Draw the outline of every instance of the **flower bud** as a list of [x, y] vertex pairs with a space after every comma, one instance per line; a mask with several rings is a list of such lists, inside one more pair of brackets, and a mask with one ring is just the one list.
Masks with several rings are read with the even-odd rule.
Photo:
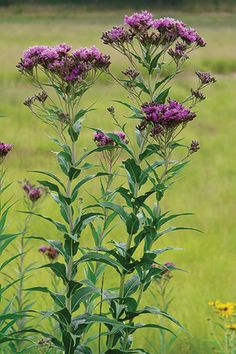
[[191, 143], [190, 148], [189, 146], [189, 151], [191, 154], [196, 152], [200, 149], [200, 145], [198, 141], [193, 140]]

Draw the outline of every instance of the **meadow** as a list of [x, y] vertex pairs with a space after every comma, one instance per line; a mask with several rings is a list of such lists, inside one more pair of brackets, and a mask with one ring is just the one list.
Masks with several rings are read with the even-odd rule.
[[[187, 328], [190, 334], [180, 333], [171, 354], [211, 354], [211, 346], [208, 342], [210, 333], [207, 320], [209, 316], [208, 301], [215, 299], [226, 301], [235, 301], [236, 285], [234, 278], [236, 242], [235, 205], [235, 165], [233, 161], [236, 152], [235, 135], [236, 128], [235, 111], [236, 57], [235, 41], [236, 27], [236, 13], [196, 13], [192, 14], [168, 11], [159, 13], [157, 9], [154, 14], [158, 16], [169, 16], [182, 19], [189, 25], [196, 28], [209, 44], [193, 53], [191, 63], [186, 63], [187, 71], [176, 80], [174, 92], [175, 98], [185, 97], [194, 83], [194, 74], [195, 70], [210, 71], [216, 75], [217, 83], [207, 89], [207, 98], [197, 109], [198, 117], [185, 132], [186, 143], [194, 139], [200, 140], [201, 148], [176, 184], [172, 188], [172, 200], [164, 203], [167, 210], [171, 209], [177, 212], [192, 211], [195, 215], [182, 222], [203, 230], [203, 234], [179, 232], [162, 241], [162, 245], [170, 245], [183, 248], [183, 250], [169, 254], [165, 261], [171, 261], [187, 272], [175, 272], [172, 280], [174, 288], [174, 300], [169, 311]], [[101, 43], [99, 33], [121, 22], [125, 13], [132, 13], [132, 10], [108, 12], [86, 12], [75, 7], [43, 7], [25, 7], [0, 8], [0, 87], [0, 114], [4, 116], [1, 120], [1, 140], [14, 144], [14, 149], [7, 159], [8, 180], [14, 182], [11, 192], [18, 201], [9, 219], [9, 228], [14, 231], [21, 229], [23, 218], [21, 214], [23, 193], [17, 181], [25, 178], [35, 182], [36, 178], [29, 170], [47, 169], [53, 171], [55, 164], [53, 152], [55, 147], [47, 137], [50, 133], [45, 125], [34, 119], [22, 103], [25, 98], [34, 92], [31, 85], [20, 75], [15, 66], [24, 49], [35, 44], [53, 45], [59, 43], [68, 43], [75, 47], [95, 45], [112, 56], [112, 70], [118, 74], [125, 66], [116, 53]], [[81, 143], [81, 150], [87, 145], [93, 146], [91, 127], [113, 127], [106, 109], [111, 104], [113, 99], [120, 99], [126, 95], [121, 89], [104, 76], [93, 88], [84, 100], [85, 107], [94, 104], [96, 110], [90, 113], [85, 123], [84, 134]], [[31, 227], [32, 233], [43, 236], [48, 232], [47, 238], [56, 239], [57, 235], [53, 227], [40, 223], [35, 217]], [[153, 354], [159, 354], [157, 332], [144, 330], [137, 340], [140, 344], [151, 338], [149, 351]], [[39, 243], [33, 240], [27, 260], [42, 261], [42, 257], [38, 251]], [[32, 285], [40, 284], [45, 285], [45, 274], [42, 270], [33, 273], [28, 281]], [[44, 215], [56, 215], [50, 198], [46, 198], [40, 208]], [[94, 182], [89, 185], [89, 193], [95, 193], [97, 186]], [[90, 244], [88, 228], [84, 242]], [[117, 106], [121, 116], [127, 111]], [[155, 300], [150, 295], [150, 303], [155, 304]], [[36, 307], [42, 299], [38, 295]], [[85, 189], [83, 198], [89, 198]]]

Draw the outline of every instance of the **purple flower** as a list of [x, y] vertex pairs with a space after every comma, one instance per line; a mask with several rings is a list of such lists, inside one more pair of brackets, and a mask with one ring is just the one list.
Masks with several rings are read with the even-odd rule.
[[29, 191], [28, 195], [30, 200], [33, 202], [37, 201], [41, 196], [42, 194], [40, 188], [33, 188]]
[[186, 53], [187, 47], [187, 45], [186, 44], [177, 42], [175, 46], [175, 49], [171, 48], [168, 50], [168, 54], [177, 62], [181, 59], [187, 59], [188, 57]]
[[131, 32], [128, 31], [124, 29], [125, 28], [121, 26], [119, 27], [114, 27], [110, 30], [102, 33], [102, 35], [101, 39], [102, 39], [104, 44], [117, 45], [123, 44], [126, 43], [130, 43], [133, 37], [131, 33]]
[[183, 41], [184, 41], [188, 44], [191, 44], [195, 42], [197, 38], [197, 34], [195, 30], [191, 28], [188, 28], [184, 26], [180, 26], [179, 29], [179, 35]]
[[32, 185], [27, 181], [25, 181], [22, 187], [24, 191], [25, 191], [27, 196], [30, 200], [30, 201], [35, 202], [42, 196], [42, 192], [43, 192], [42, 188], [38, 187], [36, 187]]
[[191, 154], [196, 152], [200, 149], [200, 145], [198, 141], [194, 140], [191, 142], [190, 148], [189, 146], [189, 151]]
[[134, 15], [128, 16], [126, 15], [124, 19], [124, 23], [130, 26], [131, 29], [135, 32], [137, 32], [142, 33], [146, 31], [152, 26], [153, 22], [153, 16], [150, 12], [146, 11], [141, 11], [143, 12], [139, 12], [132, 14]]
[[99, 49], [94, 46], [90, 48], [84, 47], [85, 48], [80, 48], [72, 52], [72, 56], [76, 59], [88, 64], [90, 64], [95, 67], [98, 68], [107, 68], [110, 64], [110, 56], [104, 54], [99, 51]]
[[126, 76], [128, 76], [131, 80], [135, 80], [137, 76], [138, 77], [139, 76], [139, 72], [133, 69], [129, 68], [124, 71], [121, 72]]
[[163, 43], [168, 42], [172, 42], [176, 40], [178, 38], [179, 34], [179, 29], [185, 26], [183, 22], [181, 21], [176, 20], [172, 18], [166, 17], [165, 17], [153, 21], [153, 27], [158, 30], [161, 34]]
[[45, 253], [48, 249], [48, 247], [43, 245], [44, 246], [40, 246], [39, 248], [39, 252]]
[[201, 101], [205, 99], [206, 98], [203, 93], [199, 90], [195, 90], [191, 89], [191, 93], [194, 98], [195, 96], [195, 99]]
[[204, 72], [196, 71], [196, 74], [200, 80], [202, 84], [204, 84], [215, 83], [216, 81], [216, 80], [210, 73], [206, 72]]
[[[97, 145], [98, 146], [116, 145], [115, 141], [104, 133], [105, 132], [99, 131], [98, 131], [94, 133], [94, 137], [93, 138]], [[126, 140], [126, 136], [124, 132], [114, 132], [113, 134], [117, 135], [123, 142], [127, 144], [129, 142]]]
[[34, 67], [41, 66], [46, 72], [48, 71], [57, 76], [64, 81], [70, 82], [74, 82], [83, 80], [91, 69], [97, 70], [98, 69], [106, 69], [110, 63], [110, 57], [100, 52], [96, 47], [88, 48], [80, 48], [70, 53], [71, 47], [66, 44], [59, 44], [59, 45], [50, 47], [48, 46], [36, 46], [28, 48], [23, 54], [19, 64], [17, 66], [21, 72], [32, 74]]
[[174, 268], [175, 266], [176, 265], [172, 262], [166, 262], [165, 264], [164, 262], [164, 266], [168, 268], [169, 267]]
[[179, 38], [189, 45], [193, 44], [194, 43], [198, 46], [202, 47], [206, 45], [206, 43], [204, 39], [195, 31], [195, 29], [187, 27], [185, 23], [181, 21], [173, 19], [174, 18], [164, 17], [166, 18], [161, 18], [153, 21], [153, 27], [159, 31], [162, 37], [163, 43], [164, 44], [165, 42], [170, 43], [174, 42], [175, 40]]
[[142, 106], [142, 110], [145, 114], [145, 119], [154, 123], [162, 126], [167, 128], [176, 126], [182, 123], [185, 123], [190, 121], [197, 115], [193, 112], [192, 112], [181, 104], [174, 100], [173, 100], [165, 104], [156, 103], [156, 102], [147, 103]]
[[2, 142], [0, 144], [0, 158], [4, 158], [11, 150], [12, 149], [12, 145], [11, 144], [7, 144]]
[[34, 47], [29, 47], [25, 52], [24, 50], [23, 55], [20, 62], [17, 66], [21, 71], [31, 71], [35, 65], [36, 66], [40, 61], [40, 54], [49, 47], [45, 46], [32, 46]]
[[54, 260], [58, 257], [59, 253], [59, 251], [55, 248], [51, 246], [48, 247], [43, 245], [39, 248], [39, 252], [40, 252], [46, 255], [49, 259], [50, 260]]

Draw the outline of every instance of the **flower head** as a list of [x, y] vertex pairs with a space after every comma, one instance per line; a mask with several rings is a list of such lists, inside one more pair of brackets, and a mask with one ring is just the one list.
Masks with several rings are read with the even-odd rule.
[[82, 81], [86, 76], [90, 70], [99, 70], [106, 69], [110, 63], [110, 57], [100, 52], [96, 47], [86, 48], [80, 48], [71, 52], [71, 47], [66, 44], [61, 44], [54, 46], [37, 46], [31, 47], [26, 50], [17, 66], [21, 72], [33, 75], [33, 69], [39, 66], [45, 71], [49, 71], [52, 74], [57, 76], [64, 81], [69, 82], [73, 82]]
[[125, 15], [124, 22], [125, 24], [129, 25], [130, 28], [135, 32], [142, 33], [146, 31], [152, 26], [153, 22], [153, 16], [150, 12], [146, 11], [141, 11], [143, 12], [138, 12], [133, 14], [130, 16]]
[[191, 89], [191, 93], [194, 98], [199, 101], [205, 100], [206, 98], [202, 92], [203, 91], [197, 90], [195, 90]]
[[124, 71], [122, 71], [123, 74], [129, 78], [129, 79], [134, 80], [139, 76], [139, 72], [133, 69], [129, 68]]
[[39, 199], [40, 199], [43, 193], [43, 189], [40, 187], [35, 187], [35, 186], [30, 184], [29, 181], [24, 181], [22, 188], [26, 192], [26, 196], [28, 197], [31, 202], [35, 202]]
[[204, 84], [215, 83], [216, 81], [216, 80], [210, 73], [206, 72], [204, 72], [196, 71], [196, 75], [197, 75], [201, 83]]
[[110, 30], [102, 33], [102, 35], [101, 39], [102, 39], [104, 44], [117, 45], [118, 45], [131, 42], [133, 36], [130, 31], [128, 31], [121, 26], [115, 26]]
[[229, 302], [223, 303], [217, 300], [216, 301], [212, 301], [208, 303], [209, 305], [214, 307], [216, 311], [216, 312], [220, 317], [227, 318], [233, 315], [234, 313], [235, 307], [235, 303], [231, 302]]
[[192, 112], [181, 104], [174, 100], [170, 100], [167, 104], [162, 104], [154, 102], [144, 104], [142, 107], [142, 110], [145, 114], [145, 119], [154, 123], [156, 123], [164, 127], [171, 127], [176, 126], [182, 123], [186, 123], [192, 120], [196, 115], [194, 112]]
[[167, 42], [169, 43], [173, 42], [177, 39], [179, 38], [180, 39], [188, 45], [195, 44], [202, 47], [206, 45], [206, 43], [204, 39], [197, 33], [195, 29], [187, 27], [187, 25], [183, 22], [169, 17], [165, 17], [153, 21], [153, 27], [158, 30], [161, 34], [163, 42], [163, 43]]
[[58, 257], [59, 253], [59, 251], [55, 248], [51, 246], [48, 247], [43, 245], [39, 247], [39, 252], [43, 253], [44, 255], [48, 257], [49, 260], [54, 260]]
[[0, 158], [1, 160], [5, 158], [5, 157], [12, 149], [12, 145], [10, 144], [5, 143], [1, 142], [0, 145]]
[[200, 145], [198, 141], [194, 140], [191, 142], [190, 148], [189, 146], [189, 151], [191, 154], [196, 152], [200, 149]]
[[236, 330], [236, 323], [232, 323], [234, 324], [226, 324], [225, 327], [226, 329], [235, 330]]
[[177, 62], [181, 59], [188, 59], [188, 55], [186, 54], [187, 46], [185, 43], [181, 43], [177, 42], [174, 49], [172, 48], [171, 47], [168, 51], [168, 54]]
[[[97, 146], [105, 146], [109, 145], [113, 146], [116, 145], [116, 142], [110, 137], [106, 135], [107, 134], [101, 131], [98, 131], [94, 133], [94, 141], [96, 142]], [[112, 134], [114, 134], [122, 140], [123, 142], [128, 143], [127, 139], [126, 141], [126, 136], [124, 132], [115, 132]]]

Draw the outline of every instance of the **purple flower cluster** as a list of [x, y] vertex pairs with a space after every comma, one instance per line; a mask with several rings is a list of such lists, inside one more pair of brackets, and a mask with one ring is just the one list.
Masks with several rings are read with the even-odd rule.
[[58, 257], [59, 253], [59, 251], [55, 248], [51, 246], [48, 247], [43, 245], [44, 246], [39, 247], [39, 252], [40, 252], [47, 256], [49, 260], [54, 260]]
[[131, 42], [131, 41], [133, 37], [132, 33], [129, 31], [128, 31], [121, 26], [119, 27], [115, 26], [110, 30], [102, 33], [102, 35], [101, 39], [103, 40], [104, 44], [110, 44], [112, 45], [114, 43], [119, 45], [120, 44], [127, 43]]
[[204, 84], [215, 83], [216, 81], [216, 80], [210, 73], [206, 72], [204, 72], [196, 71], [196, 75], [197, 75], [201, 83], [202, 84], [206, 85]]
[[[115, 141], [111, 138], [107, 136], [104, 132], [100, 131], [94, 133], [94, 138], [93, 138], [97, 145], [98, 146], [103, 146], [112, 145], [112, 146], [116, 145]], [[114, 134], [121, 139], [124, 143], [128, 143], [127, 139], [126, 141], [126, 136], [124, 132], [115, 132], [112, 134]]]
[[4, 158], [11, 150], [12, 149], [12, 145], [11, 144], [7, 144], [2, 142], [0, 144], [0, 158]]
[[200, 47], [204, 47], [206, 44], [205, 40], [197, 33], [195, 29], [187, 27], [187, 26], [184, 22], [168, 17], [153, 19], [153, 15], [147, 11], [144, 11], [135, 13], [130, 16], [125, 15], [124, 21], [124, 25], [128, 26], [128, 31], [122, 26], [118, 27], [114, 27], [109, 31], [103, 33], [102, 37], [104, 44], [107, 44], [119, 47], [122, 44], [131, 42], [134, 37], [137, 37], [144, 46], [152, 44], [157, 45], [173, 44], [175, 40], [180, 39], [189, 46], [193, 44]]
[[36, 187], [32, 185], [27, 181], [25, 181], [22, 188], [26, 193], [27, 197], [31, 200], [29, 201], [36, 202], [42, 195], [42, 188], [38, 187]]
[[168, 51], [168, 54], [177, 62], [181, 59], [188, 59], [188, 57], [186, 53], [186, 51], [188, 47], [185, 43], [181, 43], [177, 42], [174, 49], [172, 48], [171, 47]]
[[153, 27], [159, 31], [162, 37], [162, 42], [165, 43], [170, 43], [174, 42], [178, 38], [182, 39], [185, 43], [189, 45], [194, 43], [198, 46], [202, 47], [206, 45], [206, 43], [202, 37], [192, 28], [187, 27], [185, 23], [184, 22], [167, 17], [165, 17], [153, 21]]
[[81, 48], [71, 52], [71, 47], [66, 44], [61, 44], [59, 45], [50, 47], [48, 46], [34, 46], [27, 49], [23, 54], [23, 56], [17, 66], [21, 72], [32, 74], [34, 68], [38, 66], [51, 74], [57, 75], [63, 80], [68, 82], [79, 81], [84, 79], [90, 70], [105, 69], [110, 65], [110, 57], [100, 52], [96, 47], [88, 48]]
[[129, 25], [131, 29], [135, 32], [142, 33], [146, 31], [152, 26], [153, 22], [153, 16], [150, 12], [146, 11], [142, 11], [142, 12], [132, 14], [134, 15], [128, 16], [126, 15], [124, 19], [124, 24], [125, 24]]
[[193, 112], [192, 112], [181, 104], [174, 100], [170, 100], [167, 104], [162, 104], [154, 102], [144, 104], [142, 107], [142, 110], [145, 114], [145, 119], [150, 122], [152, 122], [166, 128], [178, 126], [179, 124], [189, 122], [197, 115]]

